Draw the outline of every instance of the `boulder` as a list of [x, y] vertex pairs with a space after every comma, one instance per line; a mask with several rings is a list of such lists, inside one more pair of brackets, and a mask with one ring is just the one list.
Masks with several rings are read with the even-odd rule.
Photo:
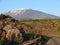
[[23, 38], [22, 34], [18, 28], [16, 28], [16, 26], [9, 24], [10, 25], [6, 25], [3, 29], [7, 32], [6, 37], [9, 41], [19, 42], [19, 43], [23, 42]]
[[10, 23], [9, 25], [6, 25], [3, 29], [7, 32], [10, 30], [8, 29], [13, 29], [13, 27]]
[[22, 35], [18, 29], [9, 29], [9, 30], [6, 35], [6, 38], [11, 41], [18, 42], [20, 43], [23, 42], [23, 38]]

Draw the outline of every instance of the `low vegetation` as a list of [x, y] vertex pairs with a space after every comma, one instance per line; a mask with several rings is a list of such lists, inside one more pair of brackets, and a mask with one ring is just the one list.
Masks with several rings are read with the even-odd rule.
[[40, 32], [44, 35], [53, 36], [58, 36], [59, 38], [60, 34], [60, 19], [44, 19], [40, 20], [36, 19], [38, 20], [20, 20], [21, 22], [26, 23], [32, 26], [34, 30], [38, 31], [39, 34]]
[[[0, 45], [21, 45], [25, 42], [30, 41], [32, 40], [33, 43], [29, 44], [32, 45], [45, 45], [48, 40], [49, 40], [50, 36], [60, 36], [60, 19], [52, 19], [38, 20], [22, 20], [18, 21], [20, 20], [15, 20], [15, 19], [9, 16], [2, 14], [0, 16]], [[42, 37], [38, 40], [37, 40], [36, 40], [37, 38], [40, 37], [40, 36]], [[37, 41], [33, 42], [35, 41], [34, 40], [35, 40]]]

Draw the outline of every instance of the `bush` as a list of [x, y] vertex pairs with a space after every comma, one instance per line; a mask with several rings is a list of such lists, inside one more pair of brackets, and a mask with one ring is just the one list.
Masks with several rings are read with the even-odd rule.
[[42, 45], [42, 42], [40, 41], [38, 41], [37, 45]]
[[0, 37], [0, 45], [6, 45], [5, 40], [4, 38]]

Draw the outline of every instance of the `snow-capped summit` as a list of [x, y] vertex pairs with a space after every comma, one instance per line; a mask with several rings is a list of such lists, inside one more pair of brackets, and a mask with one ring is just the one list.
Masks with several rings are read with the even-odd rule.
[[22, 9], [13, 10], [3, 13], [9, 15], [15, 18], [16, 19], [20, 19], [18, 20], [23, 19], [52, 19], [57, 18], [59, 17], [49, 14], [39, 11], [33, 10], [29, 8], [20, 8]]
[[[20, 8], [20, 10], [33, 10], [30, 8]], [[18, 10], [19, 10], [19, 9], [18, 8]]]

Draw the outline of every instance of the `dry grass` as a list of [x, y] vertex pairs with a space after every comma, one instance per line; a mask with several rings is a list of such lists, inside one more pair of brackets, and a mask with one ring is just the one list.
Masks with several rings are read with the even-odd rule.
[[33, 27], [33, 31], [34, 30], [38, 33], [40, 33], [44, 35], [52, 36], [56, 36], [60, 37], [60, 19], [47, 19], [45, 20], [24, 20], [20, 22], [22, 22], [29, 25]]

